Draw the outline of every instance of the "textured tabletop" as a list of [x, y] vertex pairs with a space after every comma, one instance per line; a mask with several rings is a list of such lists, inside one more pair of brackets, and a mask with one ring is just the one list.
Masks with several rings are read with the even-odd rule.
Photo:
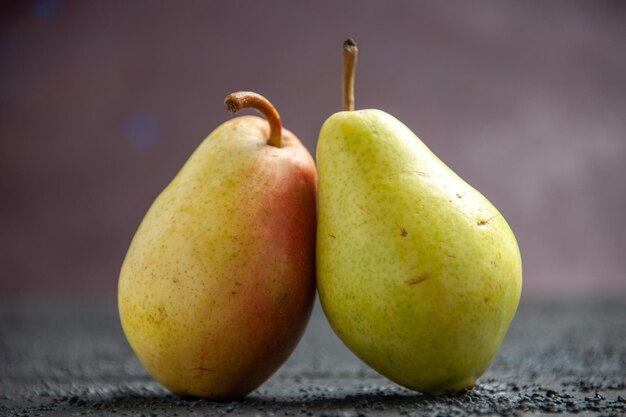
[[626, 302], [526, 303], [521, 306], [501, 350], [491, 367], [472, 391], [454, 396], [433, 397], [405, 390], [376, 374], [350, 353], [333, 334], [318, 305], [300, 345], [286, 364], [267, 382], [245, 400], [236, 402], [214, 402], [173, 395], [157, 384], [143, 369], [131, 351], [123, 335], [114, 303], [62, 300], [30, 299], [0, 301], [0, 416], [136, 415], [141, 416], [260, 415], [291, 416], [454, 416], [471, 414], [490, 415], [543, 415], [549, 413], [614, 416], [626, 413]]

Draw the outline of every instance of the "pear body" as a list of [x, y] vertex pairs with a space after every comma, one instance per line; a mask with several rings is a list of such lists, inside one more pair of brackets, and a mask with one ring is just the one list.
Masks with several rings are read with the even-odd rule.
[[516, 239], [504, 219], [492, 204], [439, 160], [409, 128], [387, 113], [377, 110], [334, 113], [321, 128], [317, 150], [318, 190], [317, 278], [319, 295], [324, 311], [336, 333], [353, 352], [374, 369], [395, 382], [413, 390], [434, 394], [458, 391], [473, 386], [475, 380], [487, 369], [500, 346], [517, 308], [521, 291], [521, 259]]
[[124, 331], [131, 346], [143, 365], [154, 378], [174, 393], [219, 399], [243, 397], [264, 382], [287, 358], [298, 342], [309, 318], [315, 290], [316, 172], [313, 160], [307, 150], [293, 134], [284, 129], [281, 148], [267, 145], [269, 128], [266, 120], [253, 116], [244, 116], [227, 121], [210, 134], [195, 151], [174, 179], [154, 201], [134, 236], [121, 270], [118, 291], [119, 312]]

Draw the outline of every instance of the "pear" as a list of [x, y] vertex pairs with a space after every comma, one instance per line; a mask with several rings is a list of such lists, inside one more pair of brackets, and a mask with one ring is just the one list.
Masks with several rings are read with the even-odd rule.
[[501, 344], [518, 306], [522, 277], [520, 252], [514, 235], [501, 214], [489, 201], [446, 166], [409, 128], [388, 113], [373, 109], [354, 111], [354, 70], [356, 63], [356, 43], [348, 39], [344, 44], [344, 111], [331, 115], [322, 126], [317, 147], [318, 185], [317, 282], [322, 308], [336, 334], [362, 360], [384, 376], [409, 389], [432, 394], [450, 393], [470, 388], [489, 366]]
[[303, 333], [310, 314], [315, 293], [316, 171], [312, 157], [295, 135], [282, 127], [279, 115], [267, 100], [255, 93], [242, 92], [229, 95], [224, 103], [233, 112], [244, 107], [257, 108], [268, 120], [253, 116], [238, 117], [223, 123], [202, 142], [172, 181], [153, 203], [135, 234], [121, 269], [118, 292], [119, 313], [126, 337], [141, 363], [154, 378], [174, 393], [217, 399], [240, 398], [257, 388], [287, 359]]

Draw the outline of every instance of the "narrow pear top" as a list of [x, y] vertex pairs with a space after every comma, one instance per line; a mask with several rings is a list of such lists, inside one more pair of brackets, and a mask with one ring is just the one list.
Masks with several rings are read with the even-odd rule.
[[280, 117], [278, 113], [271, 103], [265, 97], [253, 92], [241, 91], [229, 94], [224, 101], [225, 106], [228, 111], [235, 113], [244, 108], [253, 108], [260, 112], [268, 121], [270, 128], [270, 134], [267, 144], [271, 146], [281, 148], [282, 132], [282, 125]]
[[357, 60], [358, 50], [356, 42], [351, 38], [347, 38], [343, 44], [343, 111], [354, 111], [355, 107], [354, 103], [355, 101], [354, 95], [355, 73]]

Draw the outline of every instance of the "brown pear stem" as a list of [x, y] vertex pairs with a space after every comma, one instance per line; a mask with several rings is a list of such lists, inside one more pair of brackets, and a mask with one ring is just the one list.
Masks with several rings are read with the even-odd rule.
[[347, 38], [343, 44], [343, 111], [354, 111], [355, 107], [354, 89], [355, 79], [355, 73], [357, 60], [358, 50], [356, 43], [352, 38]]
[[280, 117], [278, 113], [271, 103], [265, 97], [253, 92], [242, 91], [229, 94], [224, 101], [226, 109], [233, 113], [245, 108], [253, 108], [260, 112], [268, 121], [270, 128], [270, 134], [267, 144], [273, 146], [280, 148], [282, 136], [282, 126]]

